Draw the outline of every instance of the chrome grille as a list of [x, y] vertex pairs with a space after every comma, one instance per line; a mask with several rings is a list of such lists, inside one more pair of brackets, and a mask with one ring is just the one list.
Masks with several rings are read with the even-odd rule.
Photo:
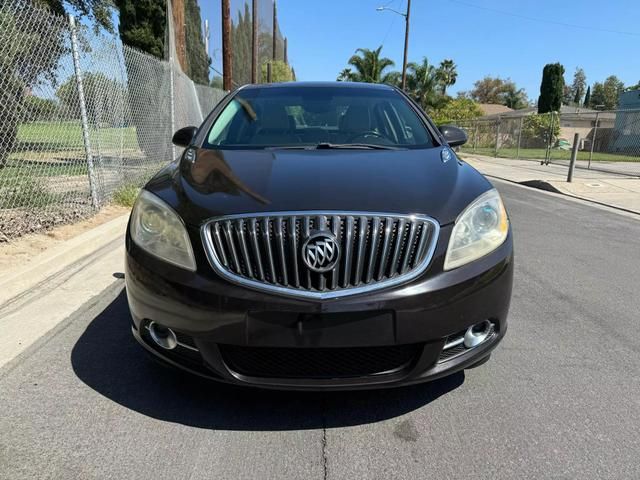
[[[438, 236], [439, 226], [435, 220], [425, 216], [351, 212], [277, 212], [266, 214], [249, 214], [229, 216], [212, 219], [203, 225], [201, 232], [208, 258], [215, 271], [231, 281], [255, 288], [289, 295], [319, 298], [329, 298], [360, 293], [397, 284], [414, 278], [426, 269], [431, 259]], [[307, 238], [319, 232], [328, 233], [339, 246], [340, 254], [334, 267], [325, 272], [312, 271], [302, 259], [302, 248]]]

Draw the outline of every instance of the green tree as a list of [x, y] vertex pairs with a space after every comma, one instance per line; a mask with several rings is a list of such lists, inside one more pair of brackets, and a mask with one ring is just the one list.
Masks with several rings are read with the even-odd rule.
[[344, 68], [339, 74], [337, 78], [337, 81], [355, 81], [354, 79], [354, 75], [350, 68]]
[[545, 113], [553, 111], [558, 111], [561, 109], [564, 87], [564, 77], [565, 68], [559, 63], [548, 64], [544, 67], [538, 102], [538, 113]]
[[434, 65], [430, 64], [427, 58], [423, 57], [422, 63], [410, 62], [407, 66], [407, 93], [419, 104], [427, 111], [440, 107], [444, 98], [442, 94], [442, 85], [440, 73]]
[[210, 84], [211, 87], [223, 90], [223, 79], [221, 76], [217, 75], [211, 79]]
[[438, 108], [432, 110], [430, 114], [431, 118], [437, 125], [441, 125], [449, 123], [453, 123], [468, 120], [472, 120], [483, 115], [483, 112], [477, 103], [470, 99], [464, 98], [457, 98], [455, 99], [447, 97]]
[[58, 108], [58, 104], [55, 100], [47, 98], [43, 98], [32, 95], [27, 95], [23, 101], [23, 118], [32, 121], [49, 121], [55, 119], [58, 115], [59, 111]]
[[[232, 25], [231, 34], [232, 38], [233, 52], [232, 60], [233, 66], [233, 79], [236, 84], [241, 85], [251, 83], [252, 49], [252, 19], [249, 4], [244, 2], [244, 12], [239, 10], [237, 19]], [[271, 47], [268, 54], [266, 51], [262, 57], [261, 65], [271, 59]], [[271, 42], [271, 36], [268, 41]]]
[[[86, 111], [89, 122], [93, 124], [105, 122], [111, 125], [117, 125], [122, 123], [125, 112], [121, 109], [123, 102], [113, 100], [127, 96], [124, 87], [120, 82], [106, 76], [102, 73], [86, 72], [83, 76], [83, 90], [86, 100]], [[77, 83], [74, 76], [70, 76], [57, 90], [56, 94], [60, 103], [59, 109], [61, 114], [70, 119], [79, 119], [81, 114], [78, 96]]]
[[575, 72], [573, 82], [570, 88], [573, 103], [578, 106], [580, 105], [584, 94], [586, 89], [586, 75], [583, 69], [578, 67]]
[[[23, 105], [28, 92], [39, 85], [46, 83], [55, 85], [57, 81], [58, 62], [61, 56], [69, 53], [67, 43], [68, 37], [64, 20], [52, 21], [51, 14], [65, 14], [65, 3], [61, 0], [36, 0], [35, 2], [0, 4], [0, 21], [4, 37], [12, 39], [10, 48], [3, 48], [0, 54], [0, 82], [3, 86], [0, 90], [0, 156], [0, 169], [4, 166], [15, 145], [19, 123], [29, 119], [25, 114], [29, 112]], [[111, 3], [107, 0], [75, 0], [68, 4], [73, 5], [75, 14], [86, 18], [98, 28], [111, 29]]]
[[623, 82], [618, 79], [615, 75], [610, 75], [605, 81], [603, 85], [604, 93], [604, 101], [605, 109], [610, 110], [617, 108], [620, 95], [624, 92], [625, 88]]
[[115, 4], [119, 10], [119, 32], [121, 40], [126, 44], [158, 58], [164, 58], [164, 47], [166, 19], [166, 0], [114, 0]]
[[523, 109], [529, 107], [529, 101], [525, 89], [517, 89], [516, 84], [510, 81], [504, 85], [503, 91], [500, 95], [500, 103], [515, 110]]
[[591, 104], [591, 86], [588, 86], [586, 92], [583, 105], [584, 107], [589, 108]]
[[591, 108], [602, 109], [606, 109], [606, 104], [604, 84], [600, 82], [595, 82], [592, 89], [590, 97], [590, 104]]
[[385, 71], [394, 66], [394, 62], [388, 58], [380, 56], [382, 48], [381, 46], [374, 50], [363, 48], [358, 48], [355, 54], [350, 58], [348, 62], [354, 69], [351, 73], [350, 81], [374, 83], [392, 83], [397, 76]]
[[184, 6], [185, 12], [185, 37], [186, 41], [185, 45], [187, 64], [187, 71], [185, 72], [194, 82], [205, 85], [209, 84], [209, 69], [211, 61], [205, 50], [205, 44], [202, 31], [202, 22], [200, 10], [197, 0], [185, 0]]
[[635, 85], [633, 85], [625, 88], [625, 92], [626, 91], [640, 90], [640, 81]]
[[553, 146], [560, 135], [560, 125], [557, 116], [551, 113], [532, 115], [525, 116], [523, 121], [522, 140], [526, 148], [537, 148], [546, 146], [550, 141]]
[[457, 67], [452, 59], [446, 59], [441, 62], [438, 70], [439, 72], [442, 87], [442, 91], [443, 95], [446, 95], [446, 88], [455, 84], [457, 80]]
[[505, 79], [487, 76], [482, 79], [475, 82], [474, 87], [470, 92], [461, 92], [457, 95], [461, 97], [469, 98], [479, 103], [488, 104], [496, 104], [508, 106], [515, 109], [524, 108], [528, 105], [528, 98], [524, 89], [518, 89], [515, 83], [509, 78]]
[[[287, 82], [293, 80], [292, 70], [287, 64], [280, 60], [270, 62], [272, 66], [271, 69], [271, 82]], [[268, 62], [261, 66], [262, 81], [263, 83], [267, 81], [267, 66]]]

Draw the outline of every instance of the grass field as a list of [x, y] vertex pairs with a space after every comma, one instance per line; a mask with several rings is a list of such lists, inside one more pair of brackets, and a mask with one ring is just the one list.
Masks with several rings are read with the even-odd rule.
[[[608, 153], [594, 152], [593, 154], [592, 161], [607, 162], [640, 162], [640, 156], [634, 156]], [[546, 149], [542, 148], [530, 149], [521, 148], [519, 158], [526, 159], [542, 160], [546, 158]], [[472, 146], [464, 146], [461, 151], [468, 153], [475, 153], [492, 157], [495, 156], [495, 148], [477, 148], [474, 150]], [[571, 154], [570, 150], [551, 149], [551, 158], [554, 160], [570, 160]], [[500, 148], [497, 157], [515, 159], [518, 153], [516, 148]], [[579, 151], [577, 159], [580, 160], [588, 161], [590, 157], [590, 151]]]
[[[20, 125], [18, 131], [18, 144], [15, 149], [19, 150], [23, 149], [47, 151], [57, 151], [67, 149], [84, 149], [81, 125], [78, 121], [69, 121], [67, 122], [37, 122]], [[91, 134], [92, 140], [96, 141], [98, 138], [102, 145], [117, 147], [123, 142], [123, 147], [129, 149], [138, 149], [135, 127], [123, 127], [121, 128], [99, 128], [99, 138], [93, 130]]]

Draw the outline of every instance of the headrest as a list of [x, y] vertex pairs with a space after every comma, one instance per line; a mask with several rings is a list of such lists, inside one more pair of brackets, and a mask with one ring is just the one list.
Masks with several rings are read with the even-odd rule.
[[341, 127], [344, 130], [352, 132], [363, 132], [371, 129], [371, 122], [369, 108], [366, 106], [351, 105], [342, 118]]
[[263, 109], [263, 113], [260, 122], [262, 130], [275, 130], [273, 129], [288, 130], [290, 127], [290, 123], [289, 118], [283, 105], [275, 104], [266, 104]]

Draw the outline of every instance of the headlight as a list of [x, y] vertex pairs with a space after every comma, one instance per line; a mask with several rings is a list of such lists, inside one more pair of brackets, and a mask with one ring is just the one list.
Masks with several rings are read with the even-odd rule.
[[444, 270], [450, 270], [471, 262], [491, 252], [500, 246], [506, 239], [509, 227], [508, 217], [500, 196], [497, 190], [493, 189], [481, 195], [468, 206], [458, 217], [452, 232], [447, 251], [444, 264]]
[[192, 248], [184, 223], [174, 210], [156, 196], [147, 191], [142, 190], [135, 204], [131, 218], [130, 233], [133, 240], [137, 245], [151, 254], [169, 263], [193, 271], [197, 270]]

